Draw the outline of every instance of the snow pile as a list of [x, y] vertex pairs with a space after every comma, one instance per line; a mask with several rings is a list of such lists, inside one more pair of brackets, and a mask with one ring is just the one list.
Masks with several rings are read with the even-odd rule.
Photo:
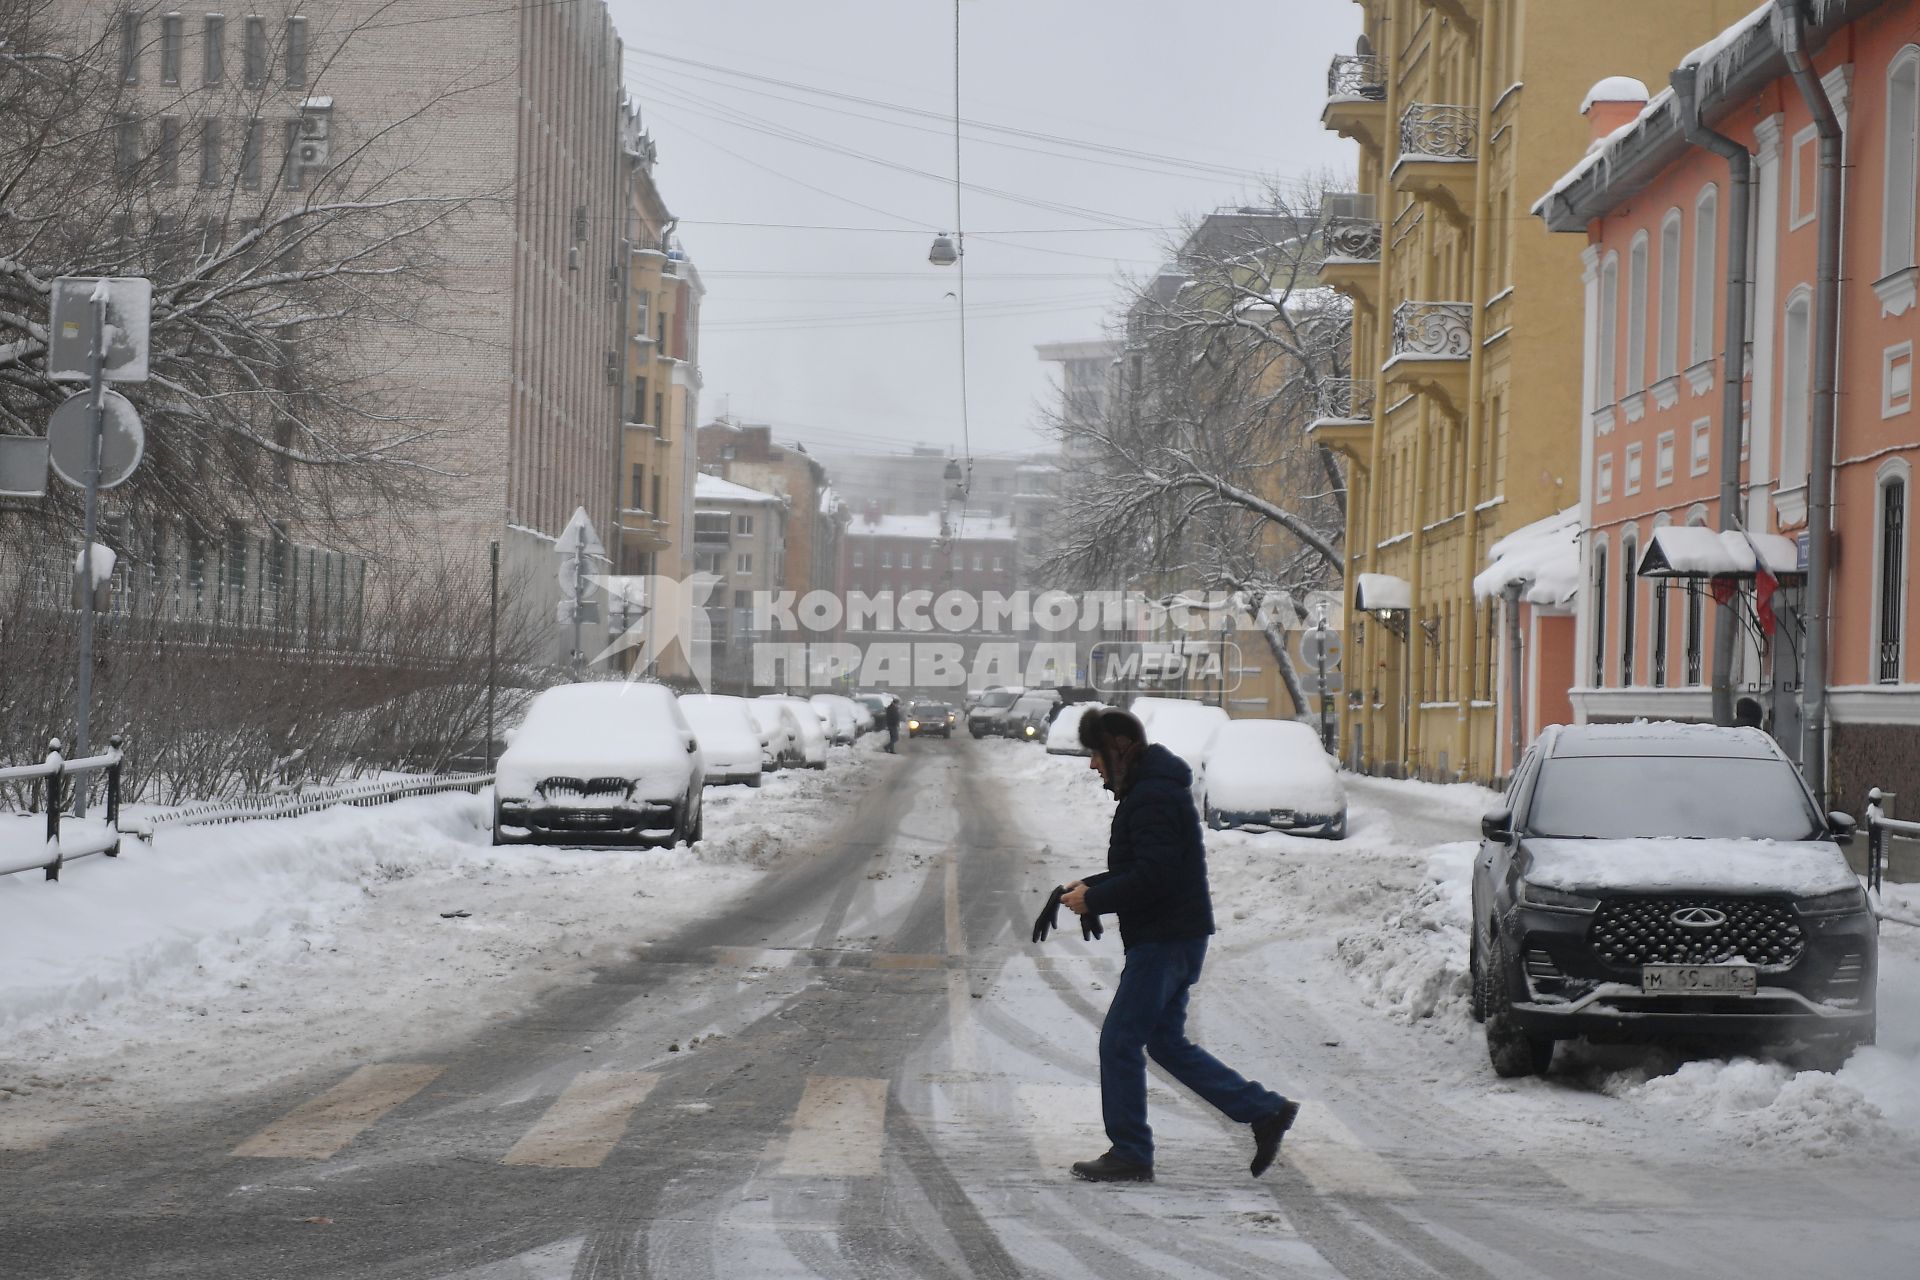
[[1468, 942], [1471, 925], [1470, 876], [1475, 844], [1464, 842], [1440, 846], [1429, 856], [1425, 882], [1408, 901], [1394, 906], [1372, 926], [1345, 933], [1335, 942], [1335, 955], [1349, 967], [1364, 1002], [1403, 1023], [1434, 1019], [1455, 1033], [1465, 1028], [1468, 993]]
[[1489, 566], [1473, 579], [1474, 598], [1482, 600], [1499, 595], [1509, 585], [1522, 584], [1522, 598], [1531, 604], [1560, 605], [1573, 598], [1580, 584], [1579, 537], [1581, 526], [1578, 504], [1503, 536], [1488, 551]]
[[1707, 1059], [1686, 1062], [1671, 1073], [1634, 1084], [1634, 1073], [1622, 1073], [1604, 1092], [1658, 1114], [1677, 1126], [1708, 1129], [1754, 1147], [1787, 1146], [1808, 1156], [1836, 1155], [1879, 1142], [1887, 1136], [1887, 1116], [1858, 1088], [1847, 1081], [1847, 1068], [1837, 1075], [1814, 1071], [1797, 1072], [1782, 1063], [1740, 1057], [1731, 1061]]

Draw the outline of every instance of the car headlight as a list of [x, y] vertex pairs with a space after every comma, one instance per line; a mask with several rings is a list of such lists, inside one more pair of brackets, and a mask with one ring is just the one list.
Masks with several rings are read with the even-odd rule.
[[1520, 884], [1520, 900], [1528, 905], [1547, 909], [1584, 912], [1593, 912], [1599, 907], [1599, 899], [1529, 882], [1523, 880]]
[[1850, 914], [1867, 910], [1869, 905], [1865, 890], [1858, 885], [1830, 893], [1797, 898], [1795, 902], [1796, 909], [1802, 914], [1815, 915], [1827, 915]]
[[919, 721], [915, 720], [909, 720], [908, 725], [909, 729], [918, 729], [920, 725]]

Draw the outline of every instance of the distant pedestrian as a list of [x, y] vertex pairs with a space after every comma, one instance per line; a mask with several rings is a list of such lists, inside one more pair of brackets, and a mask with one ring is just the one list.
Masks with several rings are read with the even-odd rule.
[[1251, 1126], [1255, 1149], [1249, 1172], [1257, 1178], [1271, 1165], [1300, 1105], [1241, 1076], [1186, 1038], [1185, 1023], [1190, 991], [1199, 978], [1214, 925], [1200, 821], [1191, 794], [1192, 773], [1186, 764], [1163, 746], [1149, 745], [1141, 721], [1125, 711], [1101, 710], [1081, 717], [1078, 735], [1094, 769], [1118, 801], [1111, 828], [1107, 871], [1069, 884], [1060, 901], [1081, 916], [1117, 915], [1125, 953], [1124, 968], [1100, 1032], [1099, 1053], [1103, 1118], [1111, 1149], [1096, 1159], [1073, 1164], [1073, 1175], [1091, 1181], [1152, 1181], [1154, 1152], [1146, 1099], [1146, 1056], [1234, 1121]]
[[897, 752], [901, 718], [900, 705], [897, 698], [886, 703], [885, 722], [889, 737], [887, 750], [891, 753]]

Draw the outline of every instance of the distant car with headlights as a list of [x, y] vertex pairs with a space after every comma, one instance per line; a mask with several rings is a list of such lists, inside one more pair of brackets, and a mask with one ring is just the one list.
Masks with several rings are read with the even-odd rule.
[[680, 695], [679, 704], [699, 742], [705, 765], [705, 785], [712, 786], [739, 783], [754, 787], [761, 786], [763, 753], [760, 730], [748, 711], [746, 700], [737, 696], [692, 693]]
[[706, 765], [696, 736], [672, 691], [663, 686], [636, 682], [593, 682], [558, 686], [539, 693], [496, 764], [493, 839], [495, 845], [538, 842], [577, 845], [697, 843], [703, 835], [702, 798]]
[[1472, 883], [1471, 1012], [1483, 1024], [1495, 1074], [1519, 1077], [1548, 1070], [1556, 1041], [1572, 1038], [1641, 1042], [1669, 1040], [1744, 1048], [1771, 1045], [1799, 1053], [1803, 1062], [1833, 1070], [1858, 1046], [1873, 1043], [1876, 1030], [1877, 921], [1839, 846], [1852, 838], [1854, 821], [1844, 813], [1821, 814], [1798, 771], [1770, 738], [1757, 729], [1644, 722], [1548, 728], [1520, 762], [1501, 808], [1485, 814]]
[[1001, 723], [1024, 692], [1020, 687], [1001, 687], [987, 690], [970, 707], [967, 714], [969, 732], [977, 739], [992, 734], [1002, 734], [1004, 730]]
[[944, 739], [951, 739], [955, 718], [953, 710], [945, 704], [933, 702], [910, 703], [906, 710], [905, 724], [909, 737], [937, 736]]
[[1344, 788], [1316, 730], [1296, 721], [1269, 719], [1239, 719], [1219, 726], [1207, 751], [1204, 818], [1211, 829], [1245, 828], [1342, 839], [1346, 835], [1347, 805]]
[[1051, 717], [1061, 705], [1059, 694], [1050, 690], [1028, 692], [1016, 700], [1001, 721], [1001, 733], [1020, 741], [1045, 742]]

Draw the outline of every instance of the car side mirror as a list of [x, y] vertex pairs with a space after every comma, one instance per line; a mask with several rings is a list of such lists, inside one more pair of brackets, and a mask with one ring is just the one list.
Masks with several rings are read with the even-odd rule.
[[1843, 846], [1851, 844], [1856, 833], [1856, 821], [1851, 815], [1840, 811], [1832, 811], [1827, 816], [1829, 831], [1836, 843]]
[[697, 739], [691, 736], [686, 739], [685, 745], [685, 749], [688, 754], [695, 753], [697, 746]]
[[1483, 839], [1504, 843], [1510, 841], [1513, 835], [1513, 812], [1509, 809], [1500, 809], [1484, 813], [1480, 823]]

